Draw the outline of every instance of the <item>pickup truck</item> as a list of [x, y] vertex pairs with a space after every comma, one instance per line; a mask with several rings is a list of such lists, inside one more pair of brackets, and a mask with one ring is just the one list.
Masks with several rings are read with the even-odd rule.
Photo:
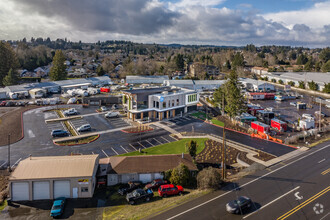
[[126, 197], [127, 202], [132, 205], [136, 204], [139, 201], [150, 201], [150, 200], [153, 196], [153, 191], [151, 189], [145, 190], [141, 189], [137, 189], [132, 192], [127, 194]]

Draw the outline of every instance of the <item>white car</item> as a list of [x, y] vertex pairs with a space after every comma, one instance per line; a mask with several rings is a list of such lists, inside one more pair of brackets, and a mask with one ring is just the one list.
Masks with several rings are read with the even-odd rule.
[[78, 132], [91, 131], [91, 127], [90, 124], [86, 124], [81, 126], [77, 129]]
[[103, 106], [99, 109], [103, 112], [108, 111], [108, 108], [104, 106]]
[[105, 115], [106, 118], [118, 117], [117, 118], [120, 116], [119, 113], [119, 112], [107, 112]]
[[72, 109], [69, 109], [63, 112], [64, 115], [66, 116], [73, 115], [77, 115], [78, 113], [78, 111], [74, 108], [70, 108]]
[[301, 117], [306, 118], [312, 120], [314, 120], [314, 118], [311, 114], [307, 114], [305, 113], [301, 115], [303, 116]]

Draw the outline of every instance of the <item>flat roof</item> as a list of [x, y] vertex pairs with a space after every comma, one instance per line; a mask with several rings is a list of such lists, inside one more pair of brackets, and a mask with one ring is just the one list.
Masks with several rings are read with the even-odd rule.
[[89, 177], [93, 176], [95, 165], [98, 159], [98, 155], [75, 155], [73, 156], [57, 156], [35, 157], [30, 157], [21, 161], [10, 177], [9, 179], [10, 181], [19, 180], [44, 179], [62, 178], [83, 177]]
[[157, 93], [158, 92], [169, 91], [169, 92], [173, 90], [169, 87], [159, 87], [157, 88], [147, 88], [127, 90], [123, 90], [123, 92], [134, 94], [149, 93], [153, 92]]

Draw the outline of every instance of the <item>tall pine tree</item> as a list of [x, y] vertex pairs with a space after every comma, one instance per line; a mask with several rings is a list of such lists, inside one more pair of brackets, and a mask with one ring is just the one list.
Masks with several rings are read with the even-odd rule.
[[16, 71], [11, 68], [9, 71], [7, 76], [5, 76], [2, 82], [3, 82], [3, 85], [8, 86], [14, 85], [18, 84], [19, 78], [17, 71]]
[[62, 51], [63, 50], [57, 50], [54, 57], [53, 56], [53, 61], [52, 65], [53, 65], [50, 71], [50, 78], [55, 81], [61, 80], [65, 80], [67, 77], [66, 66], [64, 63], [66, 59]]
[[15, 53], [11, 47], [10, 44], [6, 43], [0, 41], [0, 86], [3, 85], [3, 81], [4, 79], [8, 74], [11, 68], [12, 70], [12, 72], [16, 72], [19, 66], [19, 63], [17, 57]]

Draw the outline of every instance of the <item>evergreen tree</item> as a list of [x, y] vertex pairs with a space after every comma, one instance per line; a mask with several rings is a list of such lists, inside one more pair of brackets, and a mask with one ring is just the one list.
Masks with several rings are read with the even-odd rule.
[[175, 62], [178, 69], [181, 70], [184, 68], [184, 59], [182, 54], [177, 54], [177, 56], [175, 58]]
[[302, 89], [305, 89], [305, 85], [304, 81], [299, 81], [299, 86], [298, 87]]
[[306, 55], [302, 54], [298, 56], [297, 61], [297, 65], [303, 65], [307, 63], [308, 61], [308, 59]]
[[62, 51], [63, 50], [57, 50], [53, 59], [53, 65], [50, 71], [50, 78], [55, 81], [60, 80], [64, 80], [67, 78], [66, 65], [64, 64], [65, 60], [66, 60], [64, 55]]
[[17, 71], [15, 71], [11, 68], [8, 73], [8, 75], [4, 77], [3, 81], [3, 85], [8, 86], [14, 85], [18, 84], [19, 78]]
[[192, 140], [190, 142], [186, 143], [186, 152], [190, 152], [189, 153], [193, 158], [195, 158], [197, 150], [197, 142]]
[[11, 44], [5, 43], [4, 43], [0, 41], [0, 86], [2, 85], [4, 79], [8, 74], [11, 68], [13, 73], [18, 69], [19, 65], [18, 59], [17, 59], [16, 55], [10, 45]]
[[96, 72], [98, 76], [102, 76], [106, 73], [105, 72], [102, 66], [101, 65], [97, 67]]
[[306, 64], [304, 66], [304, 70], [307, 71], [311, 71], [313, 67], [313, 63], [311, 57]]
[[324, 64], [323, 63], [321, 70], [322, 68], [322, 72], [330, 72], [330, 60], [329, 60]]
[[316, 91], [318, 90], [318, 84], [316, 83], [312, 80], [311, 82], [308, 82], [308, 85], [309, 89]]
[[237, 67], [243, 67], [244, 65], [244, 56], [240, 53], [236, 53], [232, 62], [232, 66], [235, 71]]
[[330, 92], [330, 83], [324, 83], [325, 85], [324, 84], [324, 89], [322, 91], [329, 94]]
[[329, 61], [327, 60], [330, 60], [330, 48], [328, 47], [326, 48], [325, 48], [320, 52], [319, 59], [325, 63]]

